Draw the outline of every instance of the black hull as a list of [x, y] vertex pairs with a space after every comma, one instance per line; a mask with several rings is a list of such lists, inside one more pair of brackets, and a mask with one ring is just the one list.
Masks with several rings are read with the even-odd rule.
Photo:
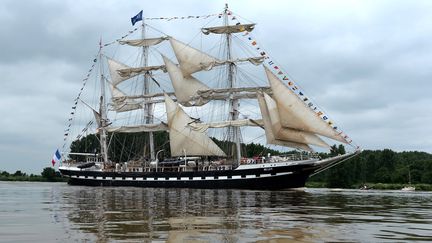
[[227, 189], [233, 188], [244, 189], [275, 190], [304, 187], [306, 182], [310, 175], [317, 173], [358, 154], [358, 152], [318, 161], [285, 162], [261, 164], [253, 166], [248, 166], [233, 170], [194, 171], [178, 172], [106, 172], [79, 168], [77, 167], [63, 167], [59, 168], [62, 175], [69, 178], [69, 184], [73, 185], [96, 186], [123, 186], [146, 187], [179, 188]]
[[89, 180], [73, 178], [70, 178], [68, 183], [71, 185], [98, 186], [121, 186], [144, 187], [173, 188], [190, 188], [213, 189], [245, 189], [268, 190], [277, 190], [289, 188], [295, 188], [304, 187], [308, 176], [309, 175], [300, 174], [296, 175], [288, 175], [275, 177], [263, 178], [228, 180], [224, 180], [212, 181], [208, 180], [198, 181], [140, 181], [112, 180]]
[[307, 179], [314, 169], [310, 166], [290, 166], [274, 168], [249, 169], [243, 170], [215, 171], [177, 172], [108, 172], [86, 171], [87, 170], [76, 171], [59, 169], [64, 176], [69, 177], [69, 184], [74, 185], [97, 186], [123, 186], [146, 187], [181, 188], [225, 189], [233, 188], [244, 189], [274, 190], [304, 187]]

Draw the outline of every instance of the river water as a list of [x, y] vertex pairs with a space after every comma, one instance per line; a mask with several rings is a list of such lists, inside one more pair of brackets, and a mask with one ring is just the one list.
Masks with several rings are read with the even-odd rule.
[[432, 193], [420, 192], [339, 190], [319, 189], [306, 189], [302, 191], [269, 191], [133, 188], [110, 188], [69, 186], [63, 183], [0, 182], [0, 242], [170, 242], [339, 242], [389, 242], [432, 241]]

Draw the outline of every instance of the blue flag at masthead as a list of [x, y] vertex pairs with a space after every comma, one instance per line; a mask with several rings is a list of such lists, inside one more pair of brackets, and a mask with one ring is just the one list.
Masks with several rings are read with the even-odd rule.
[[132, 25], [135, 25], [135, 23], [142, 20], [142, 18], [143, 10], [141, 10], [137, 15], [131, 18], [131, 21]]

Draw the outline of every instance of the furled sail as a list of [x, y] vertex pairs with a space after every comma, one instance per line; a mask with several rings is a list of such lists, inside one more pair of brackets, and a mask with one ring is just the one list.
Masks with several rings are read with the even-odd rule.
[[140, 109], [144, 108], [143, 107], [141, 104], [137, 103], [131, 103], [124, 102], [120, 103], [113, 103], [112, 106], [114, 110], [114, 111], [119, 112], [123, 112], [135, 110]]
[[270, 144], [280, 145], [282, 146], [295, 148], [300, 149], [307, 151], [312, 151], [311, 147], [309, 147], [309, 145], [302, 143], [293, 142], [281, 140], [276, 138], [274, 133], [273, 132], [272, 124], [271, 124], [269, 112], [263, 95], [258, 93], [257, 97], [263, 120], [266, 137], [267, 143]]
[[218, 34], [226, 34], [237, 33], [246, 31], [250, 32], [254, 29], [255, 25], [256, 24], [240, 24], [238, 25], [221, 26], [215, 27], [202, 28], [202, 32], [207, 35], [211, 33]]
[[[218, 88], [214, 89], [198, 90], [196, 94], [192, 95], [189, 99], [189, 103], [196, 104], [204, 104], [211, 100], [226, 100], [231, 98], [234, 99], [256, 99], [256, 95], [257, 91], [261, 91], [265, 92], [270, 95], [272, 94], [271, 87], [240, 87], [238, 88]], [[117, 101], [134, 100], [140, 99], [143, 103], [158, 103], [163, 102], [164, 93], [153, 93], [151, 94], [129, 95], [122, 94], [116, 95], [113, 99]], [[170, 97], [176, 95], [173, 91], [172, 93], [168, 93]], [[156, 99], [146, 100], [149, 98], [154, 98]]]
[[166, 72], [165, 66], [162, 65], [158, 66], [153, 66], [141, 67], [133, 68], [126, 65], [122, 63], [109, 58], [107, 58], [108, 62], [109, 72], [110, 70], [111, 81], [114, 86], [116, 86], [122, 82], [126, 80], [134, 77], [138, 75], [149, 71], [160, 70]]
[[290, 89], [281, 82], [269, 69], [265, 67], [266, 74], [273, 92], [273, 96], [277, 103], [279, 108], [279, 112], [282, 126], [292, 128], [317, 134], [345, 143], [348, 142], [340, 136], [340, 134], [324, 121], [313, 111]]
[[165, 97], [165, 101], [169, 131], [171, 154], [173, 156], [195, 155], [202, 156], [227, 156], [205, 133], [203, 133], [193, 130], [187, 125], [193, 121], [183, 110], [180, 106], [173, 101], [167, 94]]
[[269, 114], [269, 117], [271, 122], [272, 130], [276, 138], [281, 140], [307, 144], [320, 146], [322, 147], [329, 148], [331, 147], [320, 138], [316, 135], [312, 133], [298, 130], [290, 128], [282, 127], [280, 119], [278, 107], [275, 101], [268, 95], [264, 92], [264, 99], [267, 106], [267, 110]]
[[168, 126], [166, 124], [162, 123], [158, 124], [145, 124], [133, 126], [127, 126], [111, 127], [107, 127], [107, 129], [105, 129], [109, 132], [126, 133], [151, 132], [162, 131], [164, 131], [168, 130]]
[[180, 65], [180, 68], [185, 76], [187, 76], [198, 71], [203, 70], [213, 63], [217, 62], [221, 62], [221, 61], [201, 51], [173, 38], [170, 38], [170, 43], [173, 49], [177, 59]]
[[129, 68], [122, 69], [118, 69], [117, 71], [119, 75], [123, 78], [131, 78], [142, 73], [144, 73], [150, 71], [161, 70], [165, 72], [166, 72], [165, 66], [163, 65], [159, 65], [161, 66], [150, 66], [133, 68], [129, 67]]
[[248, 62], [256, 66], [262, 64], [264, 60], [264, 57], [250, 57], [248, 58], [241, 58], [232, 60], [218, 61], [214, 61], [207, 63], [200, 63], [200, 67], [201, 67], [198, 71], [204, 70], [208, 71], [213, 69], [214, 67], [224, 65], [230, 63]]
[[263, 121], [260, 119], [255, 120], [249, 119], [243, 119], [241, 120], [234, 120], [217, 122], [203, 123], [197, 123], [195, 122], [188, 124], [193, 130], [200, 131], [205, 131], [209, 128], [220, 128], [229, 127], [236, 126], [234, 127], [249, 126], [263, 126]]
[[145, 46], [151, 46], [156, 45], [168, 39], [168, 37], [161, 37], [157, 38], [150, 38], [144, 39], [126, 40], [119, 40], [118, 42], [123, 45], [128, 44], [126, 45], [142, 47]]
[[123, 112], [135, 110], [143, 108], [142, 104], [138, 102], [130, 102], [125, 98], [126, 96], [124, 92], [123, 92], [112, 84], [110, 84], [111, 89], [112, 101], [113, 101], [112, 105], [113, 109], [117, 112]]
[[199, 90], [206, 90], [210, 88], [192, 76], [190, 75], [185, 76], [182, 72], [181, 69], [170, 60], [164, 56], [162, 56], [170, 78], [177, 98], [177, 101], [183, 105], [187, 106], [196, 105], [203, 105], [197, 103], [191, 102], [191, 97], [195, 95]]
[[271, 93], [271, 91], [270, 87], [264, 86], [260, 87], [251, 87], [225, 88], [212, 89], [204, 90], [200, 90], [196, 93], [203, 96], [213, 94], [218, 94], [223, 93], [221, 94], [240, 92], [251, 92], [255, 93], [258, 91], [264, 91], [268, 93]]

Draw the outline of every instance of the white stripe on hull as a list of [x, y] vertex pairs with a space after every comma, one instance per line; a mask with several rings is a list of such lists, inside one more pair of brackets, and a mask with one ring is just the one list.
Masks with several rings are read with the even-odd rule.
[[106, 177], [104, 178], [99, 176], [95, 178], [92, 176], [87, 176], [72, 175], [68, 177], [73, 178], [79, 179], [96, 180], [105, 180], [109, 181], [113, 180], [117, 181], [146, 181], [144, 180], [151, 181], [198, 181], [221, 180], [228, 180], [249, 179], [274, 177], [292, 174], [294, 172], [282, 172], [278, 173], [275, 173], [275, 175], [268, 174], [259, 174], [258, 176], [254, 174], [242, 176], [240, 175], [233, 175], [232, 178], [228, 178], [228, 176], [216, 176], [218, 177], [210, 176], [212, 177], [207, 176], [203, 178], [201, 177], [192, 177], [192, 180], [188, 177], [167, 177], [169, 178], [163, 177], [134, 177], [120, 177], [116, 177], [113, 179], [113, 177]]

